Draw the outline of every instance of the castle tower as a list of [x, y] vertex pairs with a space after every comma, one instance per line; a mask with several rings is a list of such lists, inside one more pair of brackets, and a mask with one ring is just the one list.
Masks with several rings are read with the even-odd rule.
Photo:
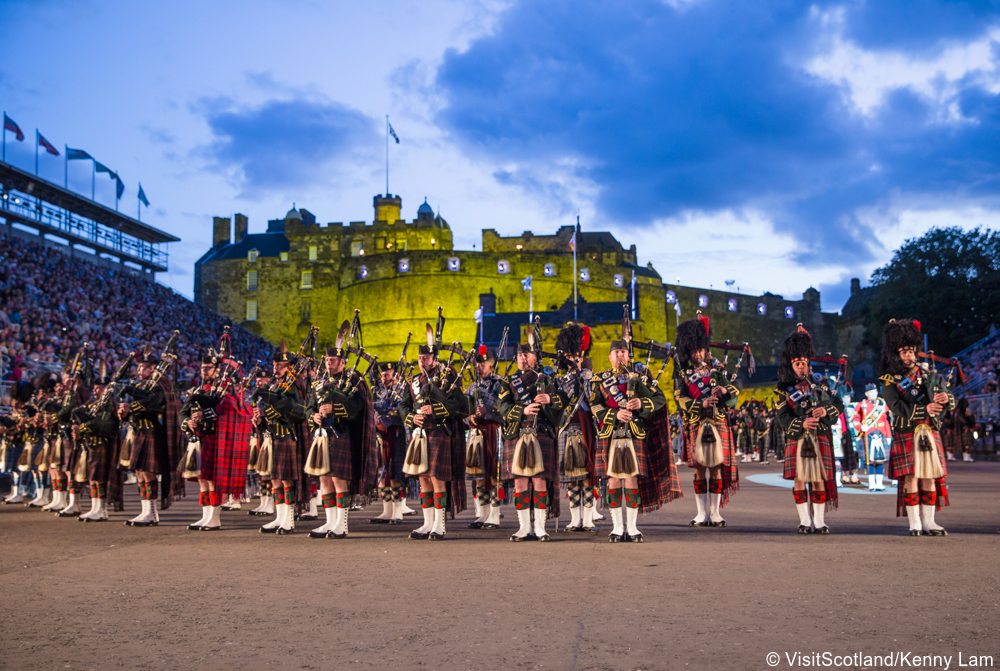
[[385, 221], [387, 224], [392, 225], [401, 218], [401, 197], [389, 194], [385, 196], [378, 195], [373, 198], [374, 212], [374, 221]]

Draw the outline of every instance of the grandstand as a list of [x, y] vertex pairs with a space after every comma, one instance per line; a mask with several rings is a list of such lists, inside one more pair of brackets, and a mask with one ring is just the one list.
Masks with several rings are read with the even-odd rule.
[[987, 420], [995, 424], [1000, 422], [1000, 408], [998, 408], [998, 387], [1000, 372], [1000, 330], [997, 330], [954, 356], [961, 362], [967, 381], [953, 390], [957, 396], [964, 396], [970, 401], [970, 410], [981, 420]]

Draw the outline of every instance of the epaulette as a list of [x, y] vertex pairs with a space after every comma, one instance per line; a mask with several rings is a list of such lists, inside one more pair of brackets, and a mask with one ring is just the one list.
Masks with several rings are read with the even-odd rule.
[[900, 378], [899, 376], [894, 376], [890, 374], [887, 374], [880, 377], [880, 381], [887, 385], [895, 384]]
[[601, 372], [597, 375], [601, 378], [599, 379], [605, 380], [614, 375], [614, 371], [611, 369], [607, 369]]

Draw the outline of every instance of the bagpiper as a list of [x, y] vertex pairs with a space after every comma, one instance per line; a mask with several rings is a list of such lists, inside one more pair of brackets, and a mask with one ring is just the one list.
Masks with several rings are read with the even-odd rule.
[[268, 387], [257, 387], [251, 397], [255, 402], [252, 422], [258, 427], [263, 420], [267, 420], [267, 433], [259, 451], [256, 469], [262, 478], [269, 477], [276, 510], [276, 519], [261, 526], [260, 532], [266, 534], [288, 535], [294, 532], [294, 509], [300, 494], [306, 495], [304, 467], [304, 421], [307, 415], [306, 392], [308, 365], [304, 359], [316, 335], [313, 326], [298, 355], [290, 353], [283, 338], [273, 356], [273, 379]]
[[[600, 373], [594, 400], [594, 410], [598, 423], [596, 461], [597, 477], [608, 479], [608, 507], [614, 524], [608, 538], [610, 543], [627, 542], [640, 543], [645, 540], [637, 525], [641, 497], [639, 485], [640, 478], [649, 478], [653, 473], [647, 451], [648, 421], [667, 404], [663, 392], [656, 388], [650, 389], [632, 365], [633, 348], [631, 326], [626, 314], [622, 328], [622, 339], [611, 340], [609, 356], [610, 367]], [[658, 453], [657, 465], [661, 464], [663, 458], [670, 459]], [[666, 447], [661, 440], [660, 449]]]
[[568, 409], [558, 436], [558, 458], [560, 482], [566, 485], [571, 519], [563, 531], [597, 533], [594, 521], [594, 491], [599, 484], [596, 471], [596, 437], [594, 419], [590, 405], [593, 394], [591, 381], [594, 377], [593, 363], [589, 357], [591, 346], [590, 327], [569, 322], [559, 333], [556, 340], [556, 348], [569, 362], [566, 374], [557, 378], [557, 384], [567, 399]]
[[547, 367], [539, 370], [542, 348], [540, 323], [538, 317], [528, 331], [527, 342], [517, 345], [517, 371], [511, 375], [500, 392], [498, 406], [503, 422], [502, 480], [513, 480], [515, 507], [520, 528], [509, 538], [515, 542], [532, 540], [545, 541], [552, 540], [546, 531], [546, 521], [549, 514], [558, 519], [555, 507], [558, 501], [558, 471], [556, 437], [567, 402], [566, 396], [555, 386], [553, 369]]
[[406, 429], [399, 415], [399, 406], [402, 389], [406, 384], [404, 372], [398, 363], [389, 361], [378, 363], [379, 376], [374, 380], [372, 391], [381, 472], [380, 493], [383, 506], [383, 512], [368, 522], [375, 524], [401, 524], [404, 506], [403, 499], [403, 483], [406, 478], [403, 469], [407, 446]]
[[892, 414], [893, 437], [889, 459], [889, 477], [900, 481], [897, 491], [897, 516], [907, 515], [910, 536], [943, 536], [948, 532], [934, 521], [936, 510], [948, 505], [946, 457], [940, 434], [942, 412], [956, 408], [956, 399], [932, 366], [917, 363], [917, 354], [923, 344], [919, 322], [908, 319], [890, 320], [884, 330], [880, 365], [881, 393]]
[[191, 390], [180, 412], [181, 424], [189, 439], [181, 474], [185, 479], [198, 481], [199, 503], [202, 508], [202, 517], [187, 527], [193, 531], [212, 531], [221, 529], [221, 511], [224, 498], [231, 495], [242, 495], [245, 490], [248, 456], [246, 448], [251, 433], [250, 410], [245, 406], [240, 387], [242, 380], [238, 363], [232, 359], [232, 348], [227, 326], [220, 341], [219, 351], [208, 348], [200, 360], [200, 383]]
[[449, 505], [449, 488], [451, 489], [453, 509], [461, 509], [461, 497], [464, 493], [464, 438], [461, 421], [468, 409], [458, 376], [450, 366], [440, 363], [438, 359], [445, 320], [439, 307], [436, 330], [426, 324], [426, 345], [420, 345], [418, 352], [418, 372], [403, 391], [398, 413], [412, 433], [408, 446], [403, 470], [408, 475], [420, 477], [420, 494], [424, 523], [410, 534], [411, 539], [444, 540], [446, 532], [445, 518]]
[[[356, 331], [350, 322], [344, 321], [333, 346], [325, 349], [324, 372], [312, 385], [307, 413], [310, 428], [314, 436], [305, 465], [306, 474], [319, 477], [326, 523], [310, 532], [310, 538], [344, 539], [348, 534], [348, 517], [352, 495], [366, 492], [374, 480], [368, 469], [374, 463], [376, 442], [374, 412], [368, 387], [356, 366], [348, 370], [347, 363], [351, 353], [348, 340]], [[362, 359], [360, 344], [357, 352], [359, 364]]]
[[[270, 443], [271, 439], [268, 431], [266, 418], [251, 418], [251, 434], [249, 446], [248, 467], [248, 481], [252, 478], [257, 484], [259, 490], [260, 502], [257, 507], [247, 512], [249, 516], [268, 516], [276, 513], [274, 498], [269, 477], [262, 476], [257, 470], [257, 463], [261, 448], [266, 440]], [[259, 360], [256, 373], [249, 376], [248, 387], [250, 394], [258, 387], [265, 388], [269, 386], [272, 380], [272, 369], [266, 366], [261, 367]]]
[[86, 523], [107, 521], [109, 503], [122, 510], [122, 475], [117, 462], [120, 432], [120, 426], [113, 400], [114, 386], [125, 374], [131, 361], [130, 356], [116, 376], [108, 376], [105, 362], [100, 363], [93, 389], [94, 397], [92, 403], [73, 409], [74, 424], [72, 430], [74, 440], [80, 442], [85, 450], [87, 475], [90, 489], [91, 510], [79, 516], [78, 520]]
[[798, 529], [799, 534], [829, 534], [829, 528], [825, 522], [825, 511], [835, 509], [839, 503], [836, 485], [832, 426], [838, 422], [844, 410], [842, 402], [835, 394], [828, 379], [811, 371], [811, 360], [815, 355], [811, 336], [800, 323], [796, 331], [786, 338], [779, 362], [776, 415], [785, 433], [786, 444], [783, 477], [793, 481], [793, 494], [800, 522]]
[[738, 402], [739, 389], [729, 378], [723, 366], [710, 354], [710, 326], [708, 318], [702, 316], [699, 310], [697, 318], [681, 323], [677, 329], [674, 377], [674, 396], [684, 420], [683, 448], [687, 465], [695, 470], [694, 485], [697, 513], [689, 525], [701, 527], [724, 527], [728, 525], [719, 511], [738, 488], [739, 476], [735, 457], [733, 433], [724, 408], [735, 408]]
[[500, 519], [500, 502], [498, 486], [498, 452], [501, 419], [498, 408], [498, 401], [505, 382], [495, 373], [496, 358], [486, 345], [480, 345], [476, 351], [474, 361], [475, 375], [466, 392], [469, 400], [470, 415], [466, 420], [469, 426], [466, 448], [466, 474], [473, 482], [476, 494], [476, 518], [468, 527], [475, 529], [498, 529]]
[[30, 440], [28, 433], [37, 412], [31, 402], [35, 392], [35, 386], [30, 380], [19, 380], [11, 393], [12, 411], [10, 418], [11, 425], [5, 433], [3, 471], [12, 474], [12, 488], [10, 494], [3, 500], [4, 504], [23, 503], [29, 484], [19, 467], [23, 451]]

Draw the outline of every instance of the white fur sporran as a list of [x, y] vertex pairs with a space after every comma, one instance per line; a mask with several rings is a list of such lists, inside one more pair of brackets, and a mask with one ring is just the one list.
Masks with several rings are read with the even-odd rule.
[[130, 425], [127, 430], [126, 437], [121, 446], [119, 457], [119, 465], [126, 468], [129, 468], [131, 464], [131, 447], [136, 435], [134, 427]]
[[403, 467], [402, 471], [408, 475], [418, 476], [429, 472], [428, 439], [426, 433], [422, 427], [415, 427], [408, 445]]
[[201, 468], [202, 458], [200, 441], [195, 440], [188, 443], [182, 464], [182, 477], [186, 479], [192, 479], [199, 478], [201, 474]]
[[[807, 432], [797, 441], [796, 454], [796, 480], [807, 482], [824, 482], [828, 479], [825, 470], [815, 433]], [[804, 451], [808, 451], [811, 446], [814, 456], [808, 457], [802, 457]]]
[[516, 443], [512, 456], [511, 471], [515, 477], [533, 477], [544, 470], [544, 464], [540, 444], [534, 431], [523, 430]]
[[88, 482], [87, 466], [88, 464], [88, 449], [81, 447], [78, 458], [76, 462], [75, 467], [72, 474], [74, 483], [83, 483]]
[[59, 470], [61, 465], [64, 439], [60, 433], [51, 445], [48, 455], [49, 463], [49, 468], [54, 471]]
[[270, 432], [265, 432], [259, 449], [259, 453], [256, 462], [255, 469], [261, 478], [267, 478], [271, 476], [273, 468], [273, 439]]
[[624, 479], [638, 476], [639, 469], [633, 441], [630, 435], [613, 437], [608, 449], [607, 462], [607, 476], [611, 478]]
[[[714, 422], [709, 420], [701, 423], [698, 430], [695, 441], [695, 459], [696, 463], [703, 467], [710, 468], [722, 465], [724, 460], [722, 444], [722, 440]], [[704, 440], [707, 431], [714, 439], [714, 443]]]
[[307, 474], [315, 476], [326, 476], [330, 471], [330, 462], [329, 439], [325, 431], [319, 429], [314, 432], [314, 437], [307, 455], [306, 462], [304, 470]]
[[249, 473], [256, 472], [256, 464], [259, 454], [259, 449], [258, 451], [259, 443], [258, 438], [256, 433], [251, 435], [249, 443], [248, 470]]
[[477, 428], [472, 428], [469, 432], [467, 441], [466, 458], [466, 473], [470, 475], [481, 475], [483, 472], [483, 459], [484, 437], [483, 431]]
[[[930, 427], [925, 424], [918, 424], [914, 433], [913, 443], [914, 455], [914, 476], [919, 479], [937, 479], [943, 477], [939, 452]], [[920, 450], [920, 441], [925, 438], [932, 446], [932, 450]]]

